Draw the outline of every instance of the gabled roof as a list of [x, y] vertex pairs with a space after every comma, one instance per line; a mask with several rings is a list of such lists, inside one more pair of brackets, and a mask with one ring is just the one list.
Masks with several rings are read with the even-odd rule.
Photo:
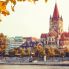
[[63, 31], [62, 36], [69, 37], [69, 32], [64, 32]]
[[63, 32], [60, 39], [61, 41], [68, 40], [69, 40], [69, 32]]
[[41, 36], [41, 38], [47, 38], [48, 34], [44, 33], [42, 33]]
[[52, 31], [48, 33], [48, 36], [52, 37], [50, 36], [55, 36], [56, 37], [57, 36], [57, 32], [56, 31]]

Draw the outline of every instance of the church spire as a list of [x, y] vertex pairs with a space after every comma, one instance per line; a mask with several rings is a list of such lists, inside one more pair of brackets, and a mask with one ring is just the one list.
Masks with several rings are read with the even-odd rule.
[[59, 15], [57, 4], [55, 4], [54, 13], [53, 14], [53, 18], [56, 19], [60, 16]]

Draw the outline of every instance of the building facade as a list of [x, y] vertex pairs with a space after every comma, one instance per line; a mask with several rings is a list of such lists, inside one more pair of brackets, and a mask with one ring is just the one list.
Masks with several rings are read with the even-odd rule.
[[15, 36], [17, 37], [8, 37], [7, 39], [7, 43], [6, 54], [10, 51], [9, 50], [20, 47], [21, 44], [23, 44], [23, 37], [19, 36]]
[[50, 46], [61, 47], [61, 48], [66, 47], [68, 47], [69, 45], [69, 32], [64, 32], [63, 29], [63, 20], [62, 16], [59, 15], [59, 13], [58, 9], [57, 4], [55, 4], [54, 13], [53, 11], [53, 16], [50, 16], [49, 28], [49, 32], [47, 33], [42, 33], [41, 36], [41, 41], [44, 41], [44, 45], [45, 45], [48, 46], [46, 45]]

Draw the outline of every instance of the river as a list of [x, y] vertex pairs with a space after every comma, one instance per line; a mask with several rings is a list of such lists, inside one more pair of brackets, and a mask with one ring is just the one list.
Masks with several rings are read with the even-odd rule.
[[47, 66], [35, 65], [0, 65], [0, 69], [69, 69], [69, 66]]

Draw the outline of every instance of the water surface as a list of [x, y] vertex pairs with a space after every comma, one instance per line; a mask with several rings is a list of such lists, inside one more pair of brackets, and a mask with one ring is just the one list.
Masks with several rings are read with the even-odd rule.
[[69, 66], [47, 66], [43, 65], [45, 66], [41, 65], [43, 66], [39, 65], [0, 65], [0, 69], [69, 69]]

